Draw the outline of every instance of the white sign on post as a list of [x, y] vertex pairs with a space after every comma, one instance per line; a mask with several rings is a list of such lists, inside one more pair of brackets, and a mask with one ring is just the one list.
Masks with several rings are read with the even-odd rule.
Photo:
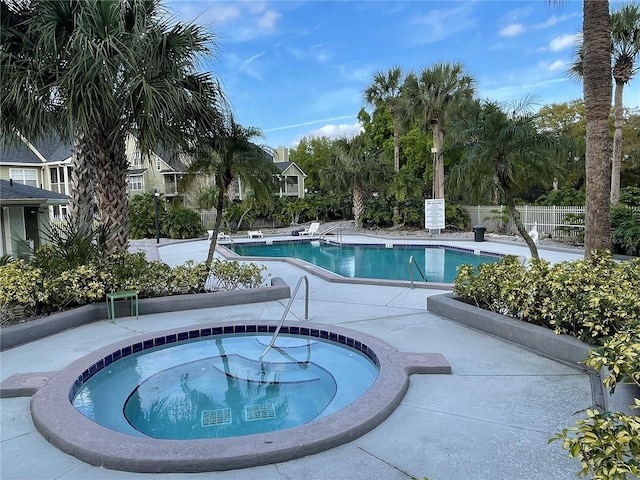
[[439, 230], [445, 228], [445, 199], [425, 199], [425, 229], [430, 230]]

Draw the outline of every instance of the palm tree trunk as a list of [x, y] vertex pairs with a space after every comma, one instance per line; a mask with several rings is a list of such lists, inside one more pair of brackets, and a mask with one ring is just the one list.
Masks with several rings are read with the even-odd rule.
[[505, 191], [505, 195], [506, 203], [509, 208], [510, 214], [514, 222], [519, 233], [522, 237], [529, 248], [532, 259], [539, 259], [539, 256], [535, 242], [531, 238], [529, 234], [521, 220], [519, 211], [517, 210], [514, 199], [510, 192]]
[[432, 123], [433, 139], [433, 144], [436, 151], [433, 169], [433, 199], [444, 199], [444, 159], [442, 155], [442, 151], [444, 140], [444, 133], [441, 127], [441, 125], [437, 122]]
[[129, 165], [126, 155], [124, 139], [118, 138], [106, 140], [102, 139], [95, 145], [110, 145], [110, 149], [104, 152], [100, 152], [97, 157], [97, 166], [99, 178], [95, 189], [100, 223], [107, 232], [106, 251], [110, 254], [125, 251], [128, 245], [129, 223], [129, 201], [127, 193], [127, 173]]
[[78, 135], [75, 145], [70, 178], [71, 183], [70, 188], [71, 197], [69, 208], [71, 216], [80, 228], [91, 227], [95, 210], [95, 194], [94, 185], [96, 177], [95, 163], [90, 159], [96, 156], [91, 150], [92, 145], [86, 142], [86, 135]]
[[[392, 117], [393, 133], [394, 155], [394, 170], [397, 175], [400, 169], [400, 158], [399, 154], [400, 134], [398, 122], [396, 117], [396, 113], [394, 109], [391, 110]], [[398, 200], [396, 197], [395, 202], [393, 209], [393, 221], [394, 225], [398, 225], [401, 221], [399, 208], [398, 204]]]
[[354, 186], [352, 195], [353, 201], [353, 212], [355, 225], [358, 227], [362, 227], [362, 215], [365, 209], [364, 204], [363, 194], [362, 190], [358, 187]]
[[586, 137], [586, 196], [585, 229], [585, 258], [592, 258], [592, 251], [607, 250], [611, 248], [610, 233], [610, 183], [611, 171], [609, 155], [610, 149], [608, 118], [611, 107], [611, 45], [609, 4], [609, 0], [584, 0], [583, 19], [583, 88], [587, 120]]
[[624, 82], [620, 80], [616, 79], [615, 83], [614, 106], [614, 126], [615, 128], [613, 140], [612, 165], [611, 178], [611, 192], [610, 201], [611, 205], [615, 205], [619, 203], [620, 191], [620, 178], [622, 155], [622, 129], [624, 120], [623, 115], [623, 96]]
[[208, 276], [209, 274], [214, 256], [217, 243], [218, 234], [220, 231], [220, 227], [222, 219], [224, 203], [225, 189], [219, 189], [217, 194], [216, 215], [216, 220], [215, 218], [213, 233], [211, 237], [210, 242], [208, 253], [206, 261], [206, 270]]

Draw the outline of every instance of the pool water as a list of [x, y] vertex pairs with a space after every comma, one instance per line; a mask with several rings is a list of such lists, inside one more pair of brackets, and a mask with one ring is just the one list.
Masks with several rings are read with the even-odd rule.
[[322, 340], [281, 335], [260, 362], [259, 357], [271, 339], [270, 335], [250, 335], [234, 334], [186, 342], [145, 350], [117, 361], [92, 376], [76, 393], [72, 403], [81, 413], [104, 426], [123, 433], [162, 439], [195, 439], [232, 437], [284, 429], [304, 424], [337, 411], [364, 394], [377, 378], [377, 368], [370, 359], [355, 349]]
[[[448, 248], [440, 246], [434, 247], [394, 245], [392, 249], [385, 246], [359, 245], [336, 245], [320, 241], [288, 242], [231, 244], [227, 246], [240, 256], [285, 257], [297, 258], [345, 277], [360, 278], [372, 278], [392, 280], [412, 280], [408, 262], [412, 256], [428, 282], [453, 283], [457, 275], [458, 265], [467, 264], [476, 267], [483, 263], [494, 263], [501, 260], [502, 256], [486, 254], [477, 254], [472, 251]], [[416, 267], [412, 267], [414, 281], [423, 281]]]

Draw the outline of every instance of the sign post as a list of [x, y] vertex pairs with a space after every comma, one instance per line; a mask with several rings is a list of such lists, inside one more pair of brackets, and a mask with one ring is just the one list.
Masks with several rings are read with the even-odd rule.
[[445, 199], [425, 199], [425, 227], [431, 234], [435, 229], [437, 234], [439, 234], [441, 229], [445, 228]]

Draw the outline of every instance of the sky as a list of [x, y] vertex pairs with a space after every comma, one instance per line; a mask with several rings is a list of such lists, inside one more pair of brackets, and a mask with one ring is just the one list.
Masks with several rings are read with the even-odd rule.
[[[168, 0], [165, 4], [177, 20], [205, 25], [216, 35], [216, 54], [200, 67], [211, 72], [221, 81], [239, 124], [260, 128], [265, 136], [256, 143], [293, 148], [303, 137], [324, 136], [332, 138], [353, 135], [360, 130], [356, 116], [362, 107], [372, 110], [364, 101], [363, 91], [371, 84], [375, 73], [396, 67], [417, 73], [437, 62], [460, 62], [475, 81], [476, 96], [509, 104], [533, 95], [539, 105], [566, 102], [582, 97], [582, 84], [572, 79], [566, 72], [575, 55], [575, 41], [582, 28], [582, 0], [566, 0], [554, 3], [547, 0], [499, 0], [439, 1], [435, 0], [353, 1], [286, 0], [262, 1]], [[640, 78], [635, 78], [625, 88], [625, 106], [640, 107]], [[611, 0], [611, 8], [620, 7], [621, 1]]]

